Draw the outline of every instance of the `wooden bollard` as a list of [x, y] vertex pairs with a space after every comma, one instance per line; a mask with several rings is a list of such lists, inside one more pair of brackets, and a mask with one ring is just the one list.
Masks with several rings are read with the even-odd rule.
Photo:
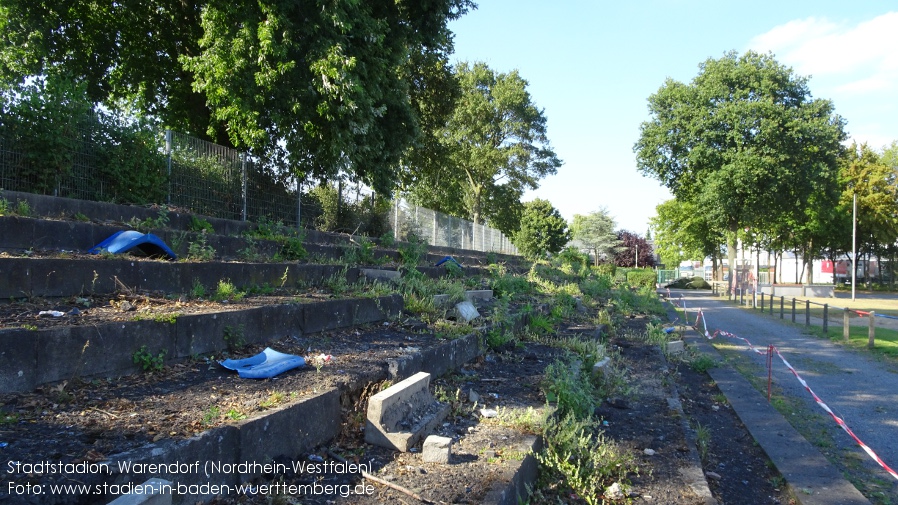
[[845, 342], [848, 342], [850, 338], [850, 312], [848, 308], [844, 308], [843, 323], [843, 338]]
[[868, 343], [868, 348], [872, 349], [875, 345], [875, 312], [871, 310], [869, 313]]

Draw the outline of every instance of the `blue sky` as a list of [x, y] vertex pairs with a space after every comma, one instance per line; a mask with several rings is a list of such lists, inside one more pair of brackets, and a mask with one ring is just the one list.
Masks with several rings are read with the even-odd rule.
[[878, 148], [898, 139], [898, 6], [892, 1], [777, 1], [733, 2], [686, 0], [612, 2], [559, 0], [480, 0], [478, 8], [450, 25], [455, 35], [455, 61], [483, 61], [496, 71], [507, 72], [516, 68], [528, 83], [532, 99], [546, 113], [550, 143], [564, 163], [556, 175], [543, 180], [539, 189], [525, 194], [524, 201], [538, 197], [550, 200], [566, 219], [605, 207], [620, 227], [644, 235], [657, 205], [671, 196], [655, 179], [643, 177], [636, 169], [632, 147], [638, 137], [640, 123], [648, 119], [647, 96], [657, 91], [667, 77], [688, 83], [697, 74], [699, 64], [708, 58], [719, 58], [728, 50], [773, 52], [777, 59], [810, 79], [809, 86], [814, 97], [832, 99], [837, 113], [846, 119], [849, 136]]

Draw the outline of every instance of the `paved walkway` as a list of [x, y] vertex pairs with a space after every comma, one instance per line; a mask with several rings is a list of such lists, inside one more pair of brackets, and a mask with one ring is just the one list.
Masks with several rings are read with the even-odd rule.
[[[867, 445], [888, 465], [898, 471], [898, 366], [832, 342], [803, 334], [801, 327], [779, 319], [777, 314], [772, 318], [752, 310], [740, 308], [724, 298], [717, 298], [707, 292], [684, 290], [671, 291], [672, 299], [682, 296], [691, 322], [695, 321], [695, 315], [700, 307], [706, 317], [709, 333], [723, 330], [747, 339], [756, 347], [763, 350], [769, 345], [775, 345], [811, 388], [848, 426]], [[789, 396], [802, 399], [812, 411], [827, 418], [839, 447], [857, 453], [857, 459], [878, 473], [887, 488], [883, 490], [893, 498], [898, 496], [898, 481], [877, 465], [813, 400], [811, 396], [778, 358], [774, 358], [773, 381]], [[743, 353], [762, 370], [766, 370], [766, 357], [752, 352], [745, 345]], [[742, 347], [743, 341], [717, 337]]]

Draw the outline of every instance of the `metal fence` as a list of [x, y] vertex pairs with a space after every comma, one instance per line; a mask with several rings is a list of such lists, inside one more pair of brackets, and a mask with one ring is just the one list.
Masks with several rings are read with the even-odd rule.
[[257, 221], [262, 218], [278, 221], [288, 226], [296, 226], [301, 219], [304, 227], [312, 227], [307, 216], [302, 216], [302, 208], [311, 204], [306, 197], [300, 200], [301, 186], [295, 176], [236, 150], [169, 130], [165, 135], [165, 151], [168, 161], [168, 179], [167, 204], [183, 207], [200, 214], [227, 219]]
[[[315, 228], [323, 211], [316, 198], [302, 192], [303, 184], [284, 167], [252, 157], [235, 149], [211, 143], [188, 135], [167, 130], [152, 137], [149, 151], [164, 159], [163, 173], [152, 174], [165, 186], [154, 192], [166, 201], [144, 203], [163, 203], [206, 216], [237, 220], [259, 221], [265, 219], [291, 227]], [[74, 137], [58, 158], [63, 160], [55, 170], [35, 170], [27, 152], [0, 134], [0, 188], [86, 200], [121, 202], [122, 187], [113, 187], [115, 179], [104, 166], [110, 158], [96, 140], [98, 133], [89, 126], [72, 132]], [[404, 240], [412, 234], [432, 245], [511, 254], [519, 254], [511, 241], [498, 230], [410, 204], [401, 198], [390, 205], [388, 224], [397, 239]], [[361, 196], [356, 187], [356, 205]], [[339, 198], [343, 201], [342, 183]]]
[[[74, 123], [69, 132], [70, 137], [66, 143], [71, 147], [55, 154], [52, 159], [54, 167], [36, 170], [27, 151], [20, 148], [14, 140], [0, 136], [0, 188], [9, 190], [50, 194], [78, 199], [105, 201], [110, 200], [109, 188], [95, 168], [98, 164], [98, 152], [93, 139], [99, 132], [97, 128], [90, 128], [92, 122]], [[44, 149], [53, 149], [49, 146], [40, 146]]]
[[518, 255], [518, 250], [504, 234], [498, 230], [412, 204], [400, 198], [393, 201], [389, 217], [389, 224], [395, 236], [400, 239], [406, 239], [412, 235], [434, 246], [452, 247], [464, 249]]

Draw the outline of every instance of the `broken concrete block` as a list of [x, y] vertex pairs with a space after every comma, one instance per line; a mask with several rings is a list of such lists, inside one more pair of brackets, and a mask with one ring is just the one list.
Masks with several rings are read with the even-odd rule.
[[685, 351], [685, 346], [682, 340], [666, 342], [665, 352], [668, 354], [676, 354], [681, 353]]
[[465, 293], [465, 299], [473, 303], [476, 300], [491, 300], [493, 297], [493, 290], [467, 290]]
[[479, 317], [480, 315], [476, 308], [470, 301], [464, 301], [466, 302], [461, 302], [455, 305], [455, 309], [457, 314], [460, 319], [467, 323]]
[[401, 276], [400, 271], [376, 269], [364, 269], [360, 269], [360, 275], [364, 277], [367, 280], [391, 281], [394, 282], [398, 282]]
[[429, 390], [430, 373], [420, 372], [374, 395], [369, 399], [365, 433], [365, 442], [405, 452], [411, 448], [426, 434], [430, 432], [443, 421], [450, 409], [449, 405], [436, 401]]
[[109, 503], [109, 505], [172, 505], [172, 495], [166, 491], [172, 489], [172, 482], [157, 478], [151, 478], [138, 487], [141, 491], [122, 495]]
[[592, 368], [592, 372], [593, 376], [600, 377], [604, 377], [611, 361], [609, 357], [606, 356], [601, 360], [595, 363]]
[[451, 438], [434, 435], [430, 435], [425, 440], [423, 446], [422, 455], [423, 461], [434, 463], [448, 464], [451, 454], [451, 446], [452, 440]]

